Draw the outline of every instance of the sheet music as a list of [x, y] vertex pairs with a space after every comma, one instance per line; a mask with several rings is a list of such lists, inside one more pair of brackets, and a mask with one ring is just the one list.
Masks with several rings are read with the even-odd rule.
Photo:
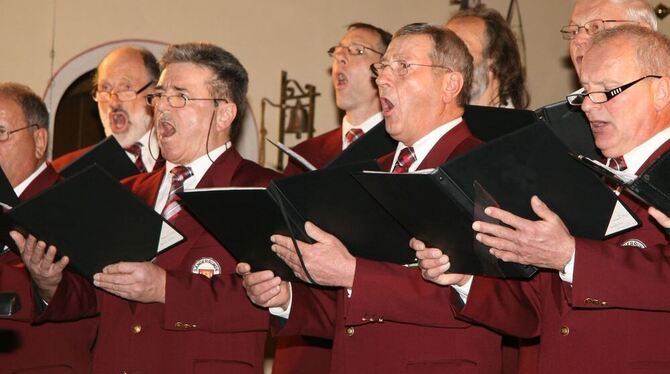
[[313, 171], [318, 169], [306, 159], [294, 151], [284, 144], [279, 142], [276, 142], [268, 138], [265, 139], [278, 148], [287, 155], [294, 160], [298, 162], [309, 171]]

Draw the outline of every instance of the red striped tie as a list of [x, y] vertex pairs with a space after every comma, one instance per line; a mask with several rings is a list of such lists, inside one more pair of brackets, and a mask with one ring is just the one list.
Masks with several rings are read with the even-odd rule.
[[192, 170], [187, 167], [179, 165], [174, 167], [170, 172], [172, 175], [171, 185], [166, 204], [162, 212], [163, 217], [169, 221], [174, 223], [174, 220], [181, 209], [181, 207], [177, 193], [183, 190], [183, 184], [186, 179], [190, 178], [193, 174]]
[[364, 133], [360, 128], [352, 128], [345, 134], [345, 138], [348, 146], [349, 145], [351, 144], [365, 134]]
[[404, 173], [408, 172], [410, 167], [416, 160], [416, 156], [412, 147], [406, 147], [401, 150], [394, 166], [391, 173]]
[[134, 162], [140, 173], [146, 172], [147, 170], [145, 165], [142, 159], [142, 151], [141, 147], [142, 147], [141, 143], [136, 142], [127, 148], [126, 147], [126, 151], [134, 155], [135, 156], [135, 160]]

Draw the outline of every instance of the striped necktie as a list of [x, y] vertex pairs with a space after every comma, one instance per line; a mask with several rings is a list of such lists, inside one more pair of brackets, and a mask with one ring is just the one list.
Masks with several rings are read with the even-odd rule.
[[408, 172], [410, 167], [416, 160], [416, 156], [412, 147], [406, 147], [401, 150], [394, 166], [391, 173], [404, 173]]
[[174, 219], [180, 211], [181, 207], [177, 193], [183, 190], [183, 184], [186, 179], [190, 178], [193, 174], [192, 170], [187, 167], [179, 165], [174, 167], [170, 172], [172, 176], [171, 184], [166, 204], [162, 212], [163, 217], [169, 221], [174, 223]]

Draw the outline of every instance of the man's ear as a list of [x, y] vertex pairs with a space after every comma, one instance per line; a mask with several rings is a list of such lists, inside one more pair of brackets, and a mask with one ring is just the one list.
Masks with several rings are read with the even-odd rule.
[[461, 73], [457, 72], [449, 72], [444, 74], [443, 85], [443, 100], [446, 102], [450, 102], [455, 100], [460, 94], [463, 87], [463, 77]]
[[233, 122], [237, 115], [237, 106], [233, 103], [219, 102], [216, 110], [214, 127], [218, 131], [223, 131], [230, 128]]
[[670, 77], [662, 77], [655, 80], [653, 87], [654, 89], [654, 103], [656, 110], [661, 110], [667, 107], [670, 103]]
[[48, 145], [48, 130], [40, 127], [33, 131], [32, 133], [35, 145], [35, 155], [36, 159], [40, 160], [44, 159]]

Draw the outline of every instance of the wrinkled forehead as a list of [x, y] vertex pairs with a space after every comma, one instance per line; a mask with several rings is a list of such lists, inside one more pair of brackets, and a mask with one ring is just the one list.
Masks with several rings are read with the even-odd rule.
[[416, 35], [406, 35], [393, 38], [385, 54], [383, 59], [388, 61], [399, 60], [405, 60], [414, 62], [425, 60], [430, 57], [433, 51], [433, 42], [429, 35], [418, 34]]
[[610, 20], [628, 20], [630, 17], [624, 5], [612, 3], [611, 1], [605, 0], [589, 1], [591, 0], [583, 0], [576, 3], [573, 10], [570, 21], [573, 24], [583, 25], [585, 23], [595, 19]]
[[581, 68], [581, 78], [582, 84], [594, 84], [612, 82], [622, 82], [628, 80], [640, 71], [635, 53], [635, 49], [631, 42], [621, 38], [610, 39], [606, 42], [592, 47], [585, 53]]
[[118, 82], [125, 82], [133, 84], [146, 84], [149, 78], [149, 75], [139, 54], [133, 54], [125, 53], [118, 55], [110, 56], [103, 61], [98, 68], [98, 84], [105, 82], [117, 83]]
[[196, 91], [202, 89], [207, 89], [210, 82], [214, 77], [214, 75], [210, 68], [190, 63], [173, 63], [166, 65], [161, 74], [157, 85], [157, 89], [167, 90], [171, 89], [179, 91]]

